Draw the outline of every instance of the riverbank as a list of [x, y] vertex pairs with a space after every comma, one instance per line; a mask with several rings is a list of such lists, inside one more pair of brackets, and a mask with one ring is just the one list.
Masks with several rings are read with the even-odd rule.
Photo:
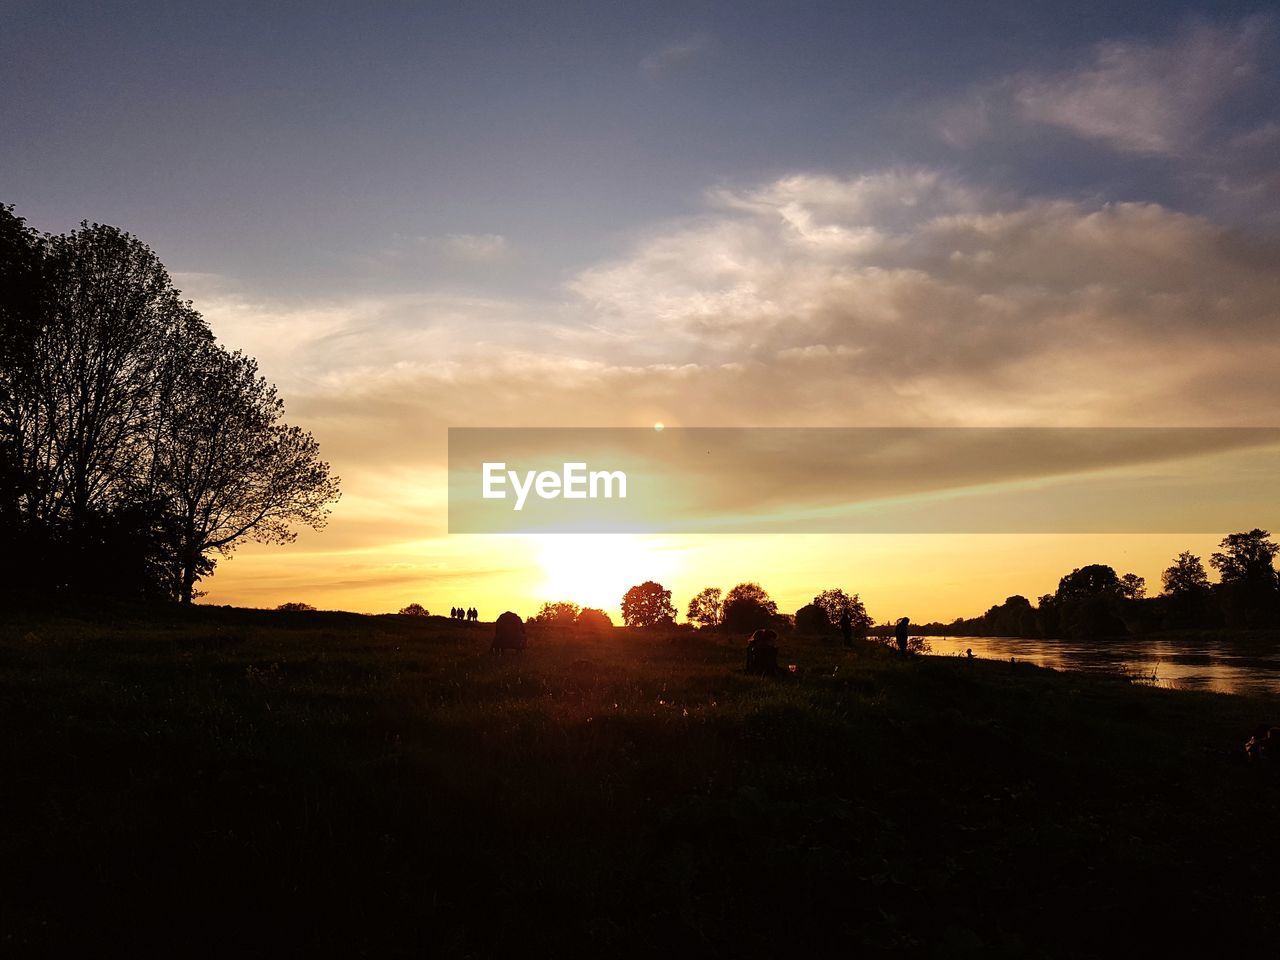
[[1280, 926], [1274, 863], [1280, 778], [1244, 761], [1242, 746], [1256, 722], [1275, 722], [1274, 700], [1151, 688], [1109, 678], [939, 656], [901, 662], [871, 643], [850, 652], [821, 641], [785, 640], [781, 655], [798, 673], [776, 681], [741, 675], [739, 646], [686, 634], [658, 636], [618, 629], [601, 638], [538, 636], [523, 655], [488, 655], [490, 627], [432, 619], [201, 608], [150, 613], [117, 608], [110, 616], [9, 615], [0, 621], [0, 750], [5, 757], [1, 933], [15, 954], [123, 951], [194, 953], [478, 956], [512, 952], [635, 955], [662, 951], [738, 957], [807, 950], [962, 956], [1103, 956], [1126, 950], [1224, 951], [1275, 943]]
[[1280, 695], [1280, 635], [1261, 632], [1200, 631], [1129, 638], [1121, 637], [1092, 640], [995, 637], [926, 637], [932, 653], [943, 656], [965, 656], [971, 649], [976, 657], [1006, 661], [1012, 659], [1064, 671], [1122, 674], [1147, 684], [1185, 690], [1267, 697]]

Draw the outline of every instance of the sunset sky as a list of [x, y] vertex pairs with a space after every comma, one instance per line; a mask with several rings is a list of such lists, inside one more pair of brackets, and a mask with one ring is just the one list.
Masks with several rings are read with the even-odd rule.
[[288, 601], [382, 613], [417, 600], [436, 613], [455, 604], [532, 614], [543, 600], [572, 600], [614, 611], [627, 585], [658, 578], [682, 609], [698, 588], [756, 579], [790, 612], [828, 586], [860, 592], [876, 619], [973, 616], [1010, 594], [1043, 595], [1072, 567], [1100, 561], [1147, 577], [1149, 589], [1177, 551], [1210, 552], [1220, 535], [450, 536], [446, 530], [446, 428], [470, 426], [1235, 426], [1280, 424], [1280, 20], [1269, 3], [484, 3], [0, 3], [0, 197], [41, 230], [64, 231], [83, 219], [120, 225], [150, 243], [224, 343], [254, 355], [344, 482], [329, 528], [286, 547], [245, 546], [205, 584], [208, 602], [269, 606]]

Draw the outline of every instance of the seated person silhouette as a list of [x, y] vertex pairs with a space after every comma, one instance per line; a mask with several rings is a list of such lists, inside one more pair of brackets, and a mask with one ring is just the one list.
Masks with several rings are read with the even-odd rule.
[[745, 671], [750, 674], [766, 676], [774, 676], [778, 674], [778, 650], [776, 645], [777, 635], [773, 629], [757, 629], [748, 641]]
[[1274, 761], [1280, 758], [1280, 727], [1271, 726], [1267, 724], [1261, 724], [1255, 730], [1253, 735], [1247, 742], [1245, 748], [1246, 754], [1251, 761]]

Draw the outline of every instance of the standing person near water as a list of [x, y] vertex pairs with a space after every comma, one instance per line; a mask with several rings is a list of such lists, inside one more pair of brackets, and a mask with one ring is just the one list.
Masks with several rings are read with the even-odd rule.
[[898, 620], [894, 632], [898, 650], [901, 656], [906, 657], [908, 653], [909, 625], [910, 624], [909, 617], [904, 616]]
[[839, 619], [839, 628], [843, 638], [843, 642], [846, 647], [852, 646], [852, 619], [849, 611], [847, 608], [843, 610]]

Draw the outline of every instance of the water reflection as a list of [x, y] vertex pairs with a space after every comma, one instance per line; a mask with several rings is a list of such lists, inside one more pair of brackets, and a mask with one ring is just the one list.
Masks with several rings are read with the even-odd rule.
[[1280, 641], [1266, 640], [1229, 641], [1200, 639], [1135, 641], [1126, 639], [1102, 641], [1046, 640], [998, 637], [929, 637], [934, 655], [962, 655], [970, 647], [976, 657], [1007, 660], [1012, 658], [1062, 670], [1124, 672], [1154, 678], [1158, 686], [1238, 694], [1280, 694]]

